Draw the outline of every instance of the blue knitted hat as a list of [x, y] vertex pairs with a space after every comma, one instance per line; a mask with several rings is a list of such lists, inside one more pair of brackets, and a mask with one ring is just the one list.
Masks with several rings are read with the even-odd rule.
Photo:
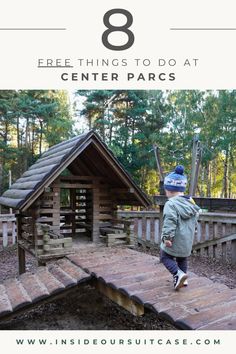
[[176, 165], [175, 171], [167, 175], [164, 180], [164, 188], [169, 191], [171, 191], [184, 192], [186, 188], [187, 184], [187, 178], [184, 174], [184, 168], [182, 165], [178, 165], [177, 167]]

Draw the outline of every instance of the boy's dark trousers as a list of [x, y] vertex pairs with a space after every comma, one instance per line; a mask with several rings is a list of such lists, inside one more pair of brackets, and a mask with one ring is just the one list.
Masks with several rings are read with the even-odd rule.
[[178, 271], [178, 269], [180, 269], [185, 273], [187, 273], [187, 257], [175, 257], [165, 252], [166, 251], [161, 250], [161, 261], [171, 274], [175, 275]]

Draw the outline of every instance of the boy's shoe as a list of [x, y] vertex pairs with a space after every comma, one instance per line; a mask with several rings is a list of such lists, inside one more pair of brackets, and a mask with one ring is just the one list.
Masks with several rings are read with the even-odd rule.
[[177, 290], [181, 288], [184, 284], [184, 282], [185, 282], [187, 278], [187, 273], [186, 275], [183, 271], [179, 270], [178, 269], [177, 275], [176, 273], [173, 277], [174, 285], [174, 289]]
[[183, 282], [183, 286], [186, 287], [188, 286], [188, 280], [187, 279]]

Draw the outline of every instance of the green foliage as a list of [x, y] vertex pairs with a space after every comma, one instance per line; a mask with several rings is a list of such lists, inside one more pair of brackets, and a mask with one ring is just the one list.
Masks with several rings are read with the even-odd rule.
[[192, 144], [194, 136], [198, 135], [202, 145], [202, 159], [198, 187], [198, 193], [202, 195], [231, 197], [236, 194], [235, 185], [236, 173], [234, 163], [235, 152], [236, 108], [236, 91], [198, 91], [194, 90], [182, 91], [119, 91], [107, 91], [98, 90], [94, 91], [78, 91], [77, 95], [85, 98], [84, 109], [78, 113], [85, 116], [89, 126], [100, 134], [124, 166], [147, 192], [153, 194], [158, 192], [159, 179], [154, 177], [153, 171], [158, 175], [153, 149], [153, 144], [158, 144], [164, 172], [169, 172], [178, 164], [183, 164], [189, 177], [191, 173]]
[[180, 91], [106, 90], [77, 91], [75, 97], [81, 108], [77, 110], [75, 119], [72, 119], [72, 111], [77, 107], [71, 106], [66, 91], [51, 90], [9, 91], [0, 91], [0, 181], [1, 191], [8, 186], [8, 172], [12, 171], [13, 181], [23, 173], [38, 157], [46, 148], [71, 137], [76, 133], [83, 133], [86, 124], [86, 129], [94, 129], [107, 144], [114, 154], [144, 190], [151, 195], [158, 193], [159, 179], [153, 147], [154, 143], [158, 146], [163, 170], [168, 173], [178, 164], [184, 164], [188, 178], [191, 173], [191, 165], [192, 143], [194, 136], [198, 135], [202, 146], [202, 159], [198, 183], [198, 194], [203, 196], [230, 197], [236, 197], [236, 175], [235, 166], [236, 144], [236, 91], [208, 91], [184, 90]]
[[72, 123], [71, 110], [67, 94], [63, 91], [30, 90], [30, 91], [20, 90], [22, 91], [0, 91], [0, 163], [3, 173], [0, 177], [1, 187], [1, 191], [8, 186], [8, 170], [12, 171], [13, 180], [20, 176], [37, 158], [41, 153], [46, 148], [70, 137], [72, 133]]

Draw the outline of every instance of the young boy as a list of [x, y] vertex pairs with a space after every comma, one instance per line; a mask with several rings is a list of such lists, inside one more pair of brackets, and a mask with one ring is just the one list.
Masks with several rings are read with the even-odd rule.
[[163, 217], [163, 221], [161, 251], [161, 261], [173, 276], [174, 285], [174, 289], [177, 290], [183, 286], [187, 286], [187, 258], [191, 253], [197, 219], [200, 208], [195, 203], [192, 198], [184, 195], [187, 183], [187, 179], [185, 175], [183, 166], [180, 165], [175, 168], [175, 171], [166, 176], [164, 180], [164, 187], [168, 200], [164, 206]]

